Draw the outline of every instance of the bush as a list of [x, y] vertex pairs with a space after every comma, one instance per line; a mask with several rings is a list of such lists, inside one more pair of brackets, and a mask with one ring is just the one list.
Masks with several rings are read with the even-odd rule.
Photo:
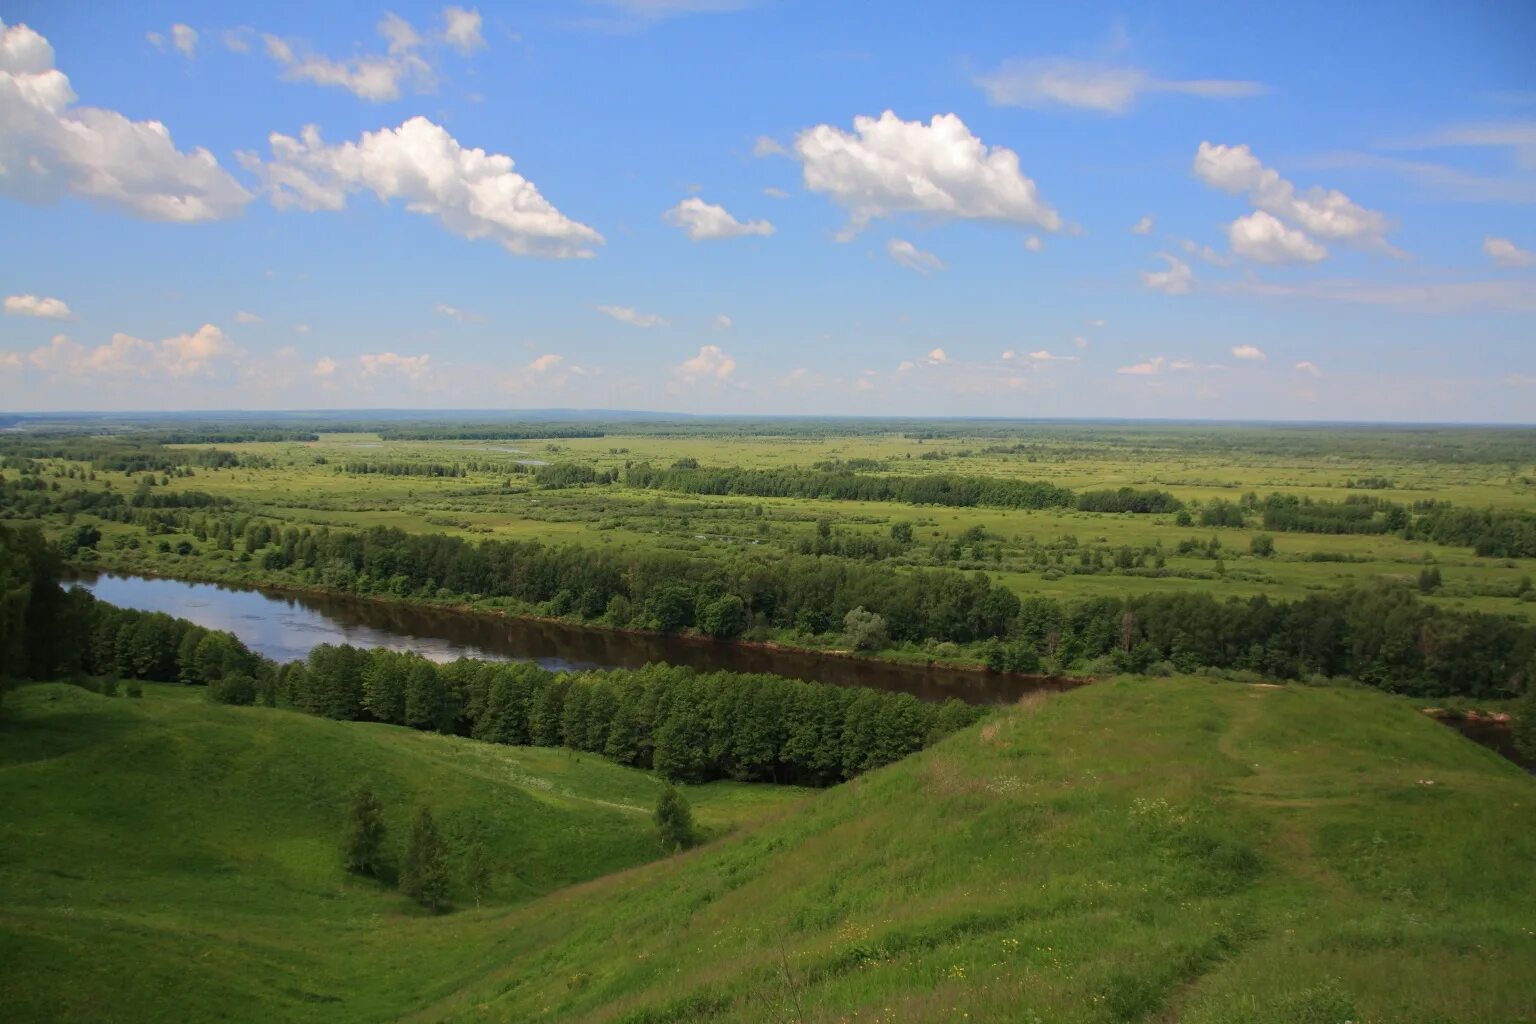
[[109, 676], [102, 680], [99, 692], [105, 696], [115, 696], [118, 694], [119, 682], [117, 678]]
[[675, 786], [668, 785], [663, 791], [654, 813], [654, 819], [662, 848], [669, 853], [689, 848], [698, 841], [690, 807]]
[[140, 682], [136, 680], [132, 680], [126, 685], [125, 692], [127, 697], [137, 699], [143, 697], [143, 689]]
[[253, 704], [257, 693], [256, 680], [248, 674], [235, 673], [210, 682], [207, 687], [207, 698], [216, 703], [231, 705], [247, 706]]

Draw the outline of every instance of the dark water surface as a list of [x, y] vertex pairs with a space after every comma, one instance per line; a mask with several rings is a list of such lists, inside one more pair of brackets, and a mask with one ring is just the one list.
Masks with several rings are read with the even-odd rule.
[[256, 652], [279, 661], [299, 660], [322, 642], [413, 651], [440, 662], [462, 657], [531, 661], [549, 669], [636, 668], [658, 661], [702, 670], [767, 673], [811, 681], [905, 692], [929, 701], [955, 697], [974, 704], [1010, 703], [1029, 693], [1067, 689], [1072, 683], [1047, 677], [870, 661], [669, 636], [639, 635], [568, 625], [365, 600], [342, 595], [300, 594], [167, 579], [102, 574], [81, 576], [75, 582], [118, 607], [169, 613], [209, 628], [231, 631]]

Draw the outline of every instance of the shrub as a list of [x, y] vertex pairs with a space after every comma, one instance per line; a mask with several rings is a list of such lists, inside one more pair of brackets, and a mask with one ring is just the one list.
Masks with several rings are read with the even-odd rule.
[[669, 853], [689, 848], [698, 841], [690, 807], [675, 786], [668, 785], [662, 793], [654, 813], [654, 819], [662, 848]]
[[844, 619], [844, 632], [848, 645], [856, 650], [874, 650], [885, 646], [887, 639], [886, 621], [879, 615], [866, 609], [861, 606], [849, 611]]
[[125, 693], [127, 697], [137, 699], [143, 697], [143, 689], [141, 683], [137, 680], [132, 680], [126, 684]]

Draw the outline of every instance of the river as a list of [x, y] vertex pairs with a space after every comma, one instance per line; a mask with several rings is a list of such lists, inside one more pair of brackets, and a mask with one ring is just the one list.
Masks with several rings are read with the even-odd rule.
[[1054, 692], [1076, 684], [1055, 678], [870, 660], [674, 636], [628, 633], [559, 623], [365, 600], [344, 595], [287, 592], [148, 577], [102, 574], [81, 576], [74, 582], [119, 607], [168, 613], [210, 628], [231, 631], [255, 652], [279, 661], [297, 660], [321, 643], [412, 650], [441, 663], [461, 657], [532, 661], [548, 669], [637, 668], [658, 661], [702, 670], [765, 673], [818, 682], [906, 692], [928, 701], [955, 697], [973, 704], [1011, 703], [1032, 692]]

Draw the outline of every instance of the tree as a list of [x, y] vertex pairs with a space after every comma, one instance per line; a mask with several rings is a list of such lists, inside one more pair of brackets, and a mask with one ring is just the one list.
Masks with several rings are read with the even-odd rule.
[[698, 612], [697, 623], [701, 631], [716, 639], [731, 639], [739, 636], [745, 627], [745, 606], [741, 598], [734, 594], [726, 594], [713, 601], [704, 603]]
[[343, 856], [346, 869], [351, 872], [377, 877], [382, 867], [382, 852], [385, 829], [380, 801], [368, 785], [364, 783], [353, 792], [348, 809], [343, 840]]
[[1525, 688], [1524, 694], [1514, 702], [1512, 728], [1513, 739], [1517, 750], [1529, 762], [1536, 762], [1536, 660], [1533, 660], [1526, 673]]
[[662, 848], [669, 853], [689, 848], [697, 843], [698, 839], [689, 805], [675, 786], [668, 785], [664, 789], [653, 814]]
[[493, 868], [489, 852], [483, 840], [477, 836], [470, 839], [463, 852], [462, 873], [464, 887], [473, 896], [477, 909], [491, 886]]
[[423, 805], [412, 824], [400, 872], [400, 888], [403, 893], [433, 913], [439, 912], [447, 906], [449, 878], [445, 861], [443, 841], [429, 809]]
[[1266, 558], [1271, 557], [1275, 551], [1274, 538], [1268, 534], [1257, 534], [1250, 540], [1250, 551], [1254, 556]]
[[844, 630], [848, 644], [856, 650], [877, 649], [885, 645], [887, 638], [886, 621], [879, 615], [860, 606], [849, 611], [844, 619]]

